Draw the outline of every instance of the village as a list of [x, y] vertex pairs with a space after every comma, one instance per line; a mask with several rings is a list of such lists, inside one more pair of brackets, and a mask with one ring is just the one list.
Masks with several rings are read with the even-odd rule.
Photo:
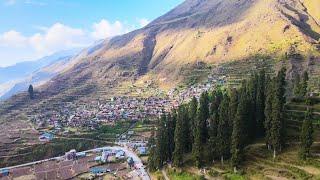
[[218, 77], [208, 76], [208, 81], [204, 83], [195, 85], [185, 89], [179, 89], [175, 88], [168, 91], [165, 97], [159, 97], [151, 96], [146, 98], [130, 97], [123, 96], [113, 97], [107, 100], [98, 100], [87, 102], [70, 103], [70, 102], [61, 104], [52, 111], [45, 111], [39, 112], [34, 115], [30, 116], [31, 120], [40, 131], [45, 130], [49, 127], [50, 131], [41, 131], [45, 132], [38, 138], [42, 141], [50, 141], [53, 134], [64, 136], [69, 134], [72, 127], [79, 130], [83, 129], [96, 130], [102, 125], [113, 125], [118, 121], [122, 120], [129, 121], [137, 121], [145, 119], [157, 119], [162, 113], [170, 111], [172, 109], [176, 108], [181, 104], [188, 101], [193, 97], [200, 98], [200, 94], [205, 91], [212, 91], [217, 85], [226, 83], [226, 77], [224, 76]]
[[57, 157], [21, 165], [10, 167], [0, 169], [0, 180], [13, 179], [69, 179], [73, 178], [88, 179], [94, 179], [100, 177], [104, 177], [108, 179], [115, 179], [119, 177], [123, 179], [139, 179], [148, 180], [150, 178], [140, 157], [147, 155], [147, 150], [146, 148], [147, 142], [139, 141], [132, 142], [118, 143], [122, 146], [107, 147], [97, 148], [81, 152], [78, 152], [74, 149], [66, 152], [64, 156]]

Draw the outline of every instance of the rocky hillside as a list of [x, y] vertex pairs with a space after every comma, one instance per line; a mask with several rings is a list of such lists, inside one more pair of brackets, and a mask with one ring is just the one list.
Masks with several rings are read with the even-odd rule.
[[288, 67], [289, 75], [309, 70], [315, 82], [320, 75], [320, 47], [319, 43], [320, 33], [318, 6], [320, 8], [320, 1], [316, 0], [187, 0], [171, 11], [155, 20], [145, 27], [127, 34], [103, 41], [84, 51], [72, 59], [67, 67], [51, 81], [42, 87], [39, 97], [39, 101], [50, 98], [60, 99], [67, 96], [111, 95], [119, 92], [118, 87], [125, 82], [139, 82], [139, 80], [153, 80], [162, 88], [174, 87], [185, 79], [181, 71], [189, 70], [192, 74], [192, 65], [200, 63], [211, 64], [221, 64], [233, 61], [239, 61], [264, 56], [274, 59], [276, 70], [279, 63], [283, 63]]

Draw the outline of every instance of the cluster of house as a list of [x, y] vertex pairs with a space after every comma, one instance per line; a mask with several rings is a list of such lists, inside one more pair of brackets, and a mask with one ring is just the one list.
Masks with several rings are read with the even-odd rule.
[[[138, 120], [148, 118], [156, 118], [164, 112], [167, 112], [174, 108], [177, 108], [180, 104], [189, 100], [190, 98], [195, 97], [199, 98], [202, 92], [212, 90], [216, 85], [225, 83], [228, 77], [222, 76], [217, 77], [215, 76], [209, 75], [206, 83], [195, 85], [183, 90], [173, 89], [168, 92], [166, 97], [160, 98], [161, 97], [152, 96], [147, 98], [127, 97], [114, 97], [108, 100], [102, 101], [96, 100], [92, 101], [72, 103], [68, 102], [64, 103], [63, 102], [56, 106], [53, 110], [36, 113], [37, 115], [33, 117], [33, 122], [38, 125], [39, 128], [46, 127], [53, 127], [52, 133], [57, 133], [68, 134], [64, 127], [71, 127], [93, 129], [97, 129], [102, 124], [113, 124], [115, 121], [124, 119], [129, 120]], [[44, 142], [48, 138], [44, 137]]]
[[127, 142], [126, 144], [128, 148], [137, 153], [138, 155], [143, 156], [148, 154], [148, 141], [130, 141], [132, 142]]
[[180, 106], [178, 105], [189, 100], [193, 97], [195, 97], [198, 99], [199, 99], [201, 94], [206, 91], [210, 91], [214, 89], [217, 85], [222, 85], [226, 83], [227, 79], [227, 77], [225, 76], [217, 76], [209, 75], [206, 83], [194, 85], [188, 88], [183, 90], [179, 90], [176, 88], [171, 89], [167, 94], [168, 98], [173, 100], [173, 107]]

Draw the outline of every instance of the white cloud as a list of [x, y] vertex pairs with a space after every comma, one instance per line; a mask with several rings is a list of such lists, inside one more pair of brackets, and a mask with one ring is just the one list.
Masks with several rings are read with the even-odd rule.
[[[29, 36], [25, 36], [19, 32], [12, 30], [0, 34], [0, 65], [6, 65], [20, 61], [28, 59], [36, 59], [50, 54], [58, 51], [75, 48], [84, 47], [89, 45], [98, 40], [126, 33], [133, 29], [133, 27], [118, 21], [111, 23], [103, 18], [100, 22], [94, 23], [91, 28], [87, 30], [80, 28], [76, 28], [65, 25], [61, 23], [56, 23], [49, 27], [39, 26], [34, 27], [39, 31], [34, 34]], [[7, 63], [9, 59], [10, 63]]]
[[140, 27], [143, 27], [149, 24], [150, 22], [148, 19], [144, 18], [138, 20]]
[[1, 35], [0, 38], [0, 47], [22, 47], [26, 45], [27, 39], [27, 38], [22, 35], [18, 32], [13, 30], [6, 32]]
[[118, 35], [126, 33], [127, 31], [123, 24], [119, 21], [115, 21], [114, 23], [111, 23], [104, 19], [103, 18], [100, 22], [96, 23], [93, 24], [93, 31], [91, 34], [93, 38], [98, 40], [99, 39], [103, 39], [109, 37]]

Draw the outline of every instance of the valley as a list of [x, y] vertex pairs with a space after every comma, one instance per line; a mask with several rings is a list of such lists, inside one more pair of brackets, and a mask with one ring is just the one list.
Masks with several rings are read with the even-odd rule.
[[[2, 94], [4, 100], [0, 102], [0, 169], [9, 173], [3, 178], [50, 179], [99, 179], [100, 175], [106, 179], [144, 179], [145, 169], [152, 179], [191, 179], [320, 179], [320, 31], [318, 9], [319, 3], [313, 0], [308, 1], [296, 0], [186, 0], [172, 10], [139, 29], [123, 34], [101, 40], [84, 49], [50, 56], [36, 61], [45, 63], [30, 69], [11, 89]], [[113, 157], [121, 150], [129, 154], [109, 163], [101, 160], [107, 150], [96, 151], [104, 147], [109, 148]], [[301, 159], [302, 133], [313, 140], [305, 156]], [[77, 152], [90, 151], [89, 155], [78, 159], [67, 159], [71, 149]], [[17, 170], [5, 168], [31, 162], [35, 163]], [[34, 85], [34, 91], [32, 95], [28, 90], [29, 85]], [[131, 161], [138, 162], [139, 167], [129, 165]], [[313, 127], [313, 132], [308, 131], [307, 125]], [[168, 144], [161, 142], [166, 138]], [[50, 161], [36, 163], [45, 159]], [[53, 157], [58, 161], [50, 162]], [[308, 118], [312, 124], [306, 124]], [[54, 167], [52, 173], [49, 167]], [[94, 159], [100, 157], [100, 161]]]

